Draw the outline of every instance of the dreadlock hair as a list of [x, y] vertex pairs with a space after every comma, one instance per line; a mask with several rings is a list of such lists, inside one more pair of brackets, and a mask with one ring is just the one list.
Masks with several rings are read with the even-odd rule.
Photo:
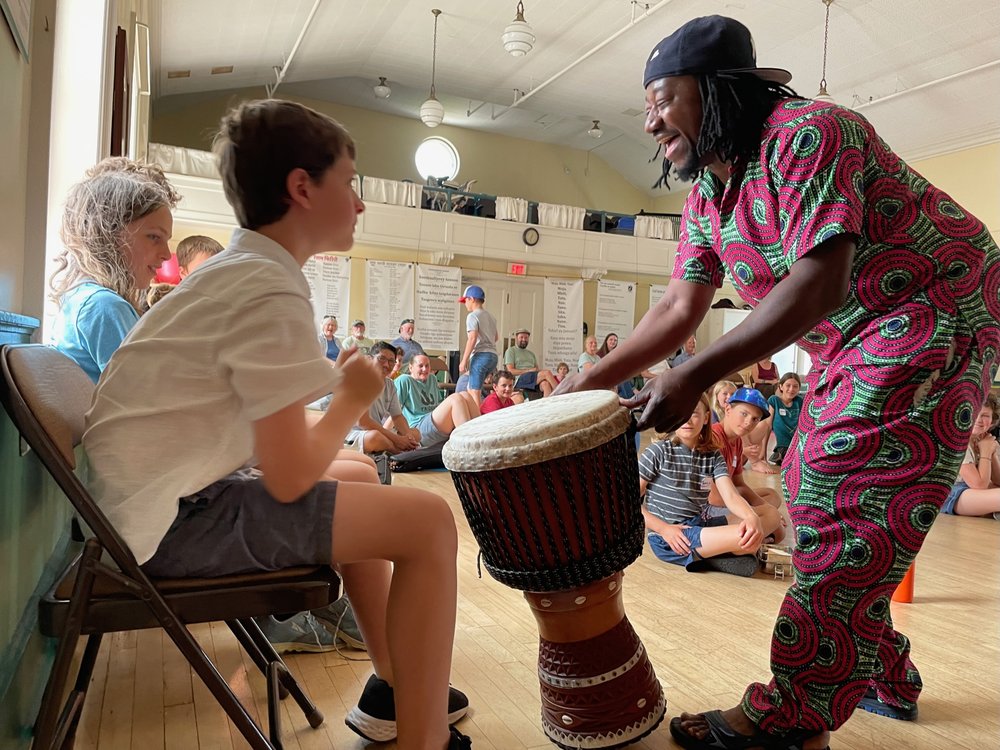
[[[715, 153], [721, 161], [739, 165], [745, 164], [757, 156], [760, 146], [760, 138], [764, 123], [779, 100], [786, 98], [803, 98], [786, 85], [765, 80], [751, 73], [716, 73], [697, 76], [702, 103], [703, 118], [696, 148], [697, 155]], [[663, 159], [661, 178], [652, 187], [669, 187], [668, 181], [673, 164], [669, 160]], [[704, 168], [699, 168], [691, 177], [696, 179], [702, 175]], [[658, 148], [653, 160], [660, 153]]]

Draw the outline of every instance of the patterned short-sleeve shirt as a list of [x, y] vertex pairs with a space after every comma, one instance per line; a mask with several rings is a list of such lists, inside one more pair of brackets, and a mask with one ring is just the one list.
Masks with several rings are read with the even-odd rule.
[[934, 368], [943, 366], [956, 317], [962, 317], [977, 335], [981, 355], [994, 356], [1000, 336], [997, 320], [1000, 316], [1000, 253], [983, 224], [900, 160], [861, 115], [841, 107], [808, 100], [780, 100], [765, 123], [759, 157], [733, 172], [726, 186], [709, 170], [699, 179], [685, 205], [673, 278], [720, 287], [727, 268], [740, 297], [754, 306], [787, 276], [791, 265], [827, 239], [844, 233], [856, 238], [851, 289], [843, 305], [798, 341], [821, 370], [845, 349], [856, 348], [865, 364], [888, 365], [907, 363]]

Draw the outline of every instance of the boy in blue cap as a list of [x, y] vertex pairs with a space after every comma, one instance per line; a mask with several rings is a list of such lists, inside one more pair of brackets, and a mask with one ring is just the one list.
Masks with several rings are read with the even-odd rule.
[[461, 360], [459, 368], [460, 373], [468, 373], [468, 389], [472, 394], [477, 406], [481, 403], [483, 386], [487, 376], [496, 370], [498, 362], [496, 343], [498, 339], [498, 330], [496, 320], [484, 307], [485, 293], [481, 286], [469, 284], [458, 301], [465, 304], [468, 314], [466, 319], [467, 341]]

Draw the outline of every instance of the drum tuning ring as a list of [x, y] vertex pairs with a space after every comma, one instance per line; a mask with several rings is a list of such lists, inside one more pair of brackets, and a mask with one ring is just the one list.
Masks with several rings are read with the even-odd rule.
[[577, 596], [574, 601], [576, 605], [580, 605], [584, 604], [587, 600], [587, 596]]
[[573, 721], [572, 717], [569, 716], [564, 714], [561, 718], [562, 722], [566, 725], [570, 725], [574, 722]]
[[552, 605], [552, 601], [548, 599], [543, 599], [538, 603], [540, 603], [542, 607], [546, 607], [547, 608], [551, 606]]
[[613, 591], [617, 588], [617, 584], [618, 585], [616, 581], [610, 581], [608, 585], [609, 591]]

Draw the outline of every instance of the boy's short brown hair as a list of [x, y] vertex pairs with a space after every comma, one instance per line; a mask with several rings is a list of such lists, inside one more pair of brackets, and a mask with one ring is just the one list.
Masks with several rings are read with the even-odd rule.
[[282, 100], [269, 99], [243, 102], [225, 115], [212, 147], [217, 156], [225, 194], [241, 227], [254, 230], [280, 220], [289, 209], [286, 178], [293, 169], [302, 168], [313, 180], [319, 181], [324, 174], [345, 151], [353, 160], [356, 153], [354, 143], [344, 127], [331, 118], [298, 103]]
[[195, 257], [200, 254], [205, 254], [209, 256], [213, 256], [221, 252], [224, 248], [220, 243], [209, 237], [201, 235], [194, 235], [185, 238], [178, 243], [176, 250], [176, 254], [179, 266], [186, 268]]

